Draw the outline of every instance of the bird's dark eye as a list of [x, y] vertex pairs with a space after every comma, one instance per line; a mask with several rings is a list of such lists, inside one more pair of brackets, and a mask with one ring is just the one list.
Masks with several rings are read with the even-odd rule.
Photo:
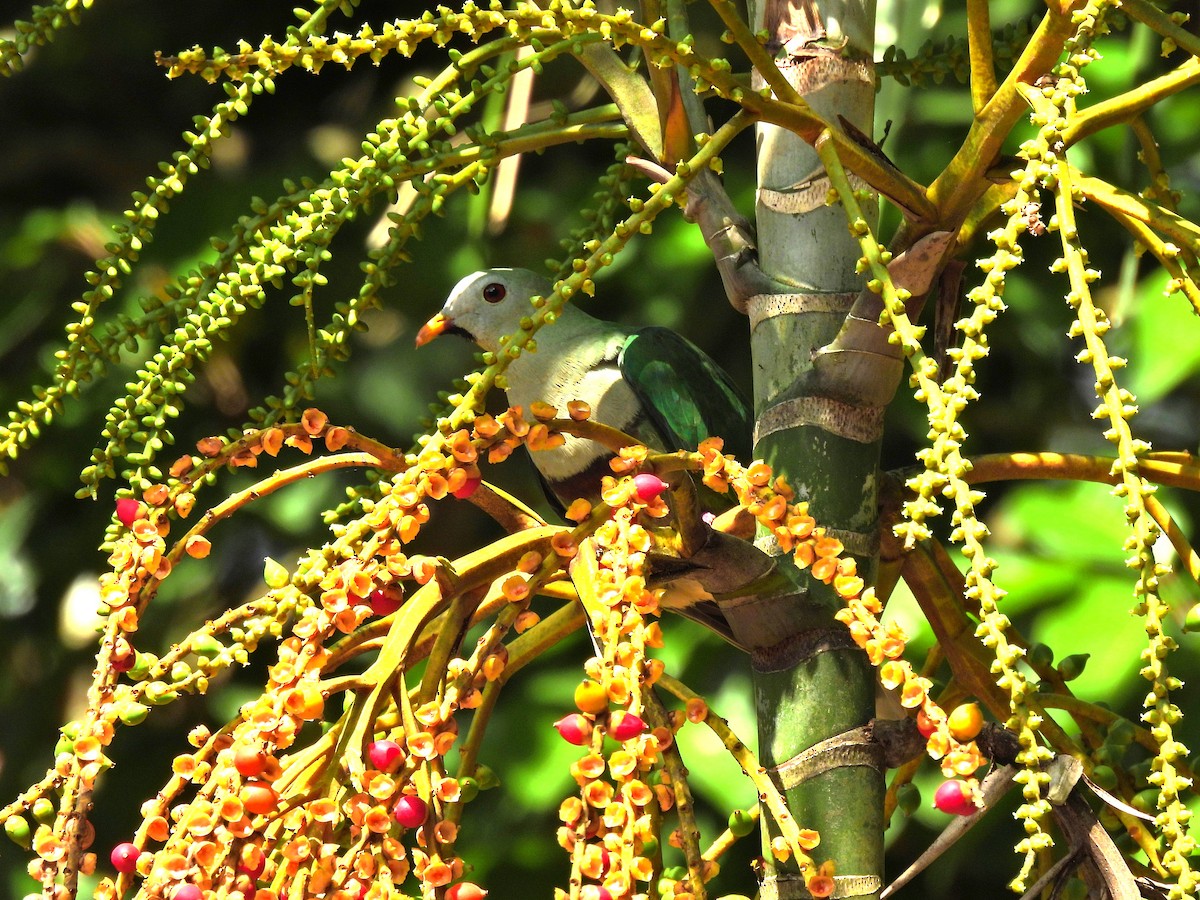
[[506, 296], [507, 291], [504, 285], [500, 283], [489, 283], [483, 289], [482, 295], [485, 300], [490, 303], [497, 303], [503, 300]]

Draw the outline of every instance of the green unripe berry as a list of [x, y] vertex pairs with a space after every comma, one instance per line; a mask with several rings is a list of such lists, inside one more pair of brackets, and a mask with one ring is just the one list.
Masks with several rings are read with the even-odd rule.
[[15, 843], [24, 849], [29, 849], [32, 844], [32, 835], [29, 823], [23, 816], [15, 815], [5, 820], [4, 826], [6, 835]]
[[1118, 782], [1116, 773], [1112, 767], [1108, 765], [1098, 765], [1093, 768], [1090, 778], [1097, 786], [1105, 790], [1110, 791], [1114, 790], [1117, 786]]
[[288, 584], [289, 580], [288, 570], [281, 564], [269, 557], [264, 561], [264, 580], [267, 585], [272, 588], [283, 588]]
[[137, 702], [130, 701], [121, 705], [117, 713], [118, 717], [123, 724], [131, 726], [141, 724], [146, 718], [149, 711], [149, 707]]
[[192, 651], [198, 655], [214, 658], [217, 656], [225, 649], [223, 645], [211, 635], [203, 634], [196, 638], [192, 645]]
[[1083, 654], [1074, 654], [1064, 658], [1057, 667], [1060, 674], [1064, 681], [1071, 681], [1081, 676], [1085, 669], [1090, 654], [1085, 653]]
[[1027, 658], [1030, 664], [1035, 668], [1041, 668], [1048, 667], [1053, 664], [1054, 654], [1053, 650], [1045, 644], [1041, 643], [1036, 643], [1030, 647], [1027, 654]]
[[157, 663], [157, 658], [151, 654], [140, 652], [135, 653], [135, 660], [133, 665], [129, 670], [127, 674], [132, 680], [139, 681], [145, 680], [148, 676], [152, 667]]
[[755, 830], [756, 823], [755, 818], [749, 811], [741, 809], [735, 809], [730, 815], [728, 819], [728, 828], [733, 835], [740, 838], [747, 836]]
[[48, 797], [42, 797], [35, 801], [31, 808], [31, 811], [36, 821], [40, 824], [48, 824], [54, 821], [57, 811], [54, 803]]
[[499, 786], [501, 782], [499, 778], [493, 769], [485, 764], [477, 764], [474, 777], [478, 784], [480, 790], [486, 791]]
[[1135, 736], [1135, 725], [1127, 719], [1122, 718], [1114, 721], [1109, 727], [1105, 738], [1105, 742], [1116, 747], [1125, 747], [1131, 744]]
[[459, 780], [460, 793], [461, 799], [464, 803], [468, 803], [474, 800], [478, 795], [480, 791], [480, 784], [475, 778], [467, 776]]
[[1130, 802], [1132, 806], [1142, 812], [1154, 815], [1157, 811], [1159, 795], [1159, 791], [1154, 788], [1149, 788], [1136, 793]]
[[921, 804], [921, 793], [919, 789], [911, 783], [907, 783], [899, 787], [897, 794], [897, 806], [906, 816], [910, 816], [917, 811]]
[[177, 695], [171, 687], [163, 682], [157, 681], [149, 683], [143, 695], [147, 703], [153, 706], [167, 703], [175, 699]]

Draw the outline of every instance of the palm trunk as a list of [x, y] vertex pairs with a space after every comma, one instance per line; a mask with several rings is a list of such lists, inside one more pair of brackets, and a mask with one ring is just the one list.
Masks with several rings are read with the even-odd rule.
[[[883, 407], [863, 404], [862, 396], [879, 396], [878, 391], [830, 390], [830, 380], [814, 370], [814, 352], [836, 338], [863, 283], [854, 266], [860, 254], [840, 207], [824, 205], [829, 184], [811, 147], [791, 133], [771, 125], [759, 125], [758, 202], [756, 213], [760, 264], [765, 274], [794, 287], [791, 293], [762, 294], [749, 301], [757, 421], [755, 454], [787, 477], [816, 518], [855, 555], [868, 582], [877, 556], [877, 476]], [[865, 728], [874, 715], [874, 671], [833, 614], [841, 604], [830, 588], [796, 571], [787, 629], [753, 654], [760, 760], [784, 792], [798, 825], [819, 830], [822, 838], [813, 859], [836, 861], [837, 897], [877, 896], [883, 877], [883, 763]], [[874, 94], [871, 59], [874, 6], [825, 1], [818, 13], [841, 27], [841, 34], [824, 34], [814, 2], [802, 8], [793, 0], [763, 0], [751, 4], [755, 30], [767, 29], [784, 58], [787, 78], [816, 110], [835, 123], [839, 114], [870, 134]], [[761, 897], [809, 897], [792, 864], [775, 861], [768, 848]], [[896, 379], [894, 365], [854, 377]]]

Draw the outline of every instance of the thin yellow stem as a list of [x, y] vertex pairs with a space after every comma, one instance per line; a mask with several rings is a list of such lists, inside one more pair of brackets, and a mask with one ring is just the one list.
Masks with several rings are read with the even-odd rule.
[[[1130, 125], [1139, 144], [1139, 157], [1151, 178], [1150, 186], [1142, 193], [1146, 198], [1154, 200], [1173, 212], [1178, 212], [1176, 197], [1170, 188], [1170, 179], [1163, 163], [1156, 138], [1145, 118], [1140, 116], [1131, 121]], [[1200, 315], [1200, 292], [1196, 286], [1200, 281], [1200, 268], [1195, 250], [1190, 247], [1183, 247], [1178, 259], [1158, 257], [1173, 276], [1179, 278], [1195, 312]], [[1155, 253], [1155, 244], [1149, 243], [1151, 250]], [[1182, 269], [1182, 274], [1177, 274], [1176, 269]]]
[[1173, 71], [1110, 99], [1095, 104], [1073, 116], [1063, 132], [1064, 144], [1070, 146], [1104, 128], [1129, 122], [1167, 98], [1195, 84], [1200, 81], [1200, 59], [1192, 57]]
[[977, 115], [968, 135], [952, 160], [929, 188], [928, 196], [939, 211], [935, 220], [943, 223], [941, 227], [950, 227], [963, 221], [982, 193], [992, 185], [985, 174], [997, 158], [1017, 121], [1027, 113], [1028, 108], [1018, 90], [1018, 85], [1031, 84], [1054, 66], [1061, 54], [1064, 44], [1074, 31], [1071, 19], [1072, 10], [1084, 6], [1085, 0], [1075, 0], [1061, 9], [1052, 9], [1042, 20], [1009, 73]]
[[1190, 221], [1156, 203], [1151, 203], [1130, 192], [1116, 187], [1101, 179], [1085, 176], [1072, 168], [1070, 178], [1073, 184], [1085, 197], [1113, 214], [1121, 213], [1145, 224], [1170, 238], [1181, 247], [1200, 245], [1200, 225]]
[[1157, 259], [1177, 287], [1185, 296], [1196, 313], [1200, 315], [1200, 286], [1197, 282], [1198, 273], [1194, 271], [1195, 260], [1193, 255], [1187, 247], [1168, 246], [1157, 233], [1142, 221], [1131, 217], [1120, 211], [1109, 209], [1110, 214], [1121, 225]]
[[1181, 529], [1163, 505], [1153, 496], [1146, 496], [1145, 503], [1147, 510], [1168, 538], [1188, 573], [1195, 582], [1200, 583], [1200, 558]]
[[745, 53], [751, 64], [758, 72], [781, 101], [790, 105], [808, 109], [808, 104], [786, 79], [743, 19], [737, 6], [730, 0], [709, 0], [710, 4], [717, 13], [740, 49]]
[[1200, 38], [1175, 23], [1169, 15], [1147, 0], [1122, 0], [1121, 10], [1134, 19], [1146, 25], [1165, 37], [1170, 39], [1179, 47], [1193, 56], [1200, 56]]
[[[1050, 452], [1015, 452], [988, 454], [970, 459], [970, 469], [963, 477], [972, 484], [1009, 480], [1031, 480], [1038, 479], [1088, 481], [1107, 484], [1117, 484], [1121, 478], [1112, 472], [1113, 458], [1080, 454], [1065, 454]], [[1200, 491], [1200, 460], [1187, 455], [1177, 459], [1175, 454], [1146, 454], [1139, 461], [1139, 473], [1149, 480], [1162, 485]]]
[[968, 32], [968, 43], [970, 62], [970, 87], [974, 114], [978, 115], [995, 94], [998, 86], [995, 75], [995, 64], [993, 56], [993, 38], [991, 30], [989, 0], [967, 0]]
[[[718, 737], [749, 778], [759, 795], [760, 801], [771, 815], [793, 855], [801, 866], [812, 865], [812, 860], [800, 845], [801, 836], [799, 827], [789, 811], [785, 800], [759, 763], [755, 754], [733, 731], [726, 720], [709, 709], [703, 722]], [[655, 684], [683, 701], [703, 699], [680, 681], [664, 673]]]

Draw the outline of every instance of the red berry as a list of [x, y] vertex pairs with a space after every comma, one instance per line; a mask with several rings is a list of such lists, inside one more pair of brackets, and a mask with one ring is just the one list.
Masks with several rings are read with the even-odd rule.
[[488, 895], [489, 892], [470, 882], [459, 882], [448, 887], [445, 893], [445, 900], [481, 900]]
[[618, 741], [623, 742], [640, 736], [646, 730], [646, 724], [641, 718], [634, 714], [622, 711], [617, 711], [610, 716], [609, 733], [612, 738]]
[[473, 495], [481, 483], [482, 479], [477, 477], [469, 477], [461, 487], [451, 493], [456, 499], [466, 499]]
[[253, 815], [266, 814], [274, 811], [278, 805], [278, 794], [270, 785], [263, 782], [251, 782], [244, 785], [239, 795], [245, 811]]
[[180, 885], [172, 895], [172, 900], [201, 900], [202, 896], [202, 891], [198, 886], [188, 883]]
[[565, 716], [553, 724], [563, 739], [574, 745], [581, 746], [588, 742], [592, 729], [591, 722], [579, 712]]
[[131, 498], [122, 498], [115, 501], [117, 519], [127, 528], [131, 526], [140, 516], [141, 504], [138, 500]]
[[404, 795], [396, 803], [393, 809], [394, 818], [405, 828], [414, 828], [423, 824], [427, 816], [427, 804], [420, 797], [413, 795]]
[[368, 756], [373, 766], [380, 771], [388, 771], [391, 766], [403, 753], [402, 749], [397, 742], [390, 740], [375, 740], [368, 747]]
[[634, 477], [634, 486], [637, 497], [643, 501], [650, 501], [667, 489], [667, 484], [656, 475], [649, 473], [642, 473]]
[[238, 871], [242, 872], [250, 876], [251, 879], [256, 879], [261, 876], [265, 869], [267, 860], [265, 852], [258, 855], [258, 864], [252, 868], [246, 863], [244, 859], [238, 864]]
[[937, 730], [937, 726], [926, 714], [923, 710], [918, 710], [916, 718], [916, 724], [919, 732], [923, 737], [928, 738], [932, 736]]
[[115, 869], [121, 873], [133, 873], [136, 869], [136, 863], [141, 851], [131, 842], [125, 842], [115, 846], [110, 855], [110, 860]]
[[937, 789], [934, 799], [934, 806], [942, 812], [953, 815], [968, 816], [974, 814], [979, 809], [974, 803], [969, 789], [965, 782], [958, 780], [948, 780]]
[[234, 764], [239, 774], [246, 778], [252, 778], [261, 774], [267, 766], [268, 756], [264, 749], [250, 744], [244, 744], [239, 746], [234, 755]]
[[376, 616], [386, 616], [396, 611], [403, 604], [404, 598], [403, 590], [397, 585], [388, 585], [370, 592], [367, 602]]

